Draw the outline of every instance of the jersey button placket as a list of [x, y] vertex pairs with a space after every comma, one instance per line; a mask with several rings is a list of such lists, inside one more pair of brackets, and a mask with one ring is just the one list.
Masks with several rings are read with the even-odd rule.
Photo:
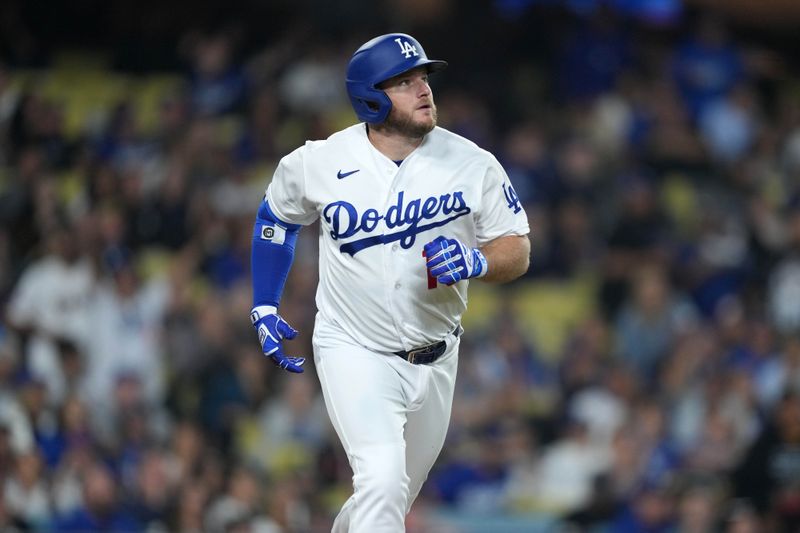
[[[402, 288], [402, 284], [398, 277], [402, 274], [397, 264], [398, 258], [395, 252], [400, 248], [396, 242], [391, 245], [381, 246], [384, 265], [384, 270], [386, 277], [386, 299], [389, 311], [394, 327], [399, 339], [403, 341], [403, 349], [406, 349], [405, 335], [402, 325], [404, 321], [402, 316], [400, 316], [403, 308], [400, 296], [397, 292]], [[389, 208], [397, 202], [397, 183], [394, 175], [384, 204], [383, 212], [387, 213]], [[385, 228], [386, 235], [401, 229], [396, 227], [392, 229]], [[394, 174], [396, 169], [387, 168], [387, 174]], [[393, 284], [390, 280], [394, 280]]]

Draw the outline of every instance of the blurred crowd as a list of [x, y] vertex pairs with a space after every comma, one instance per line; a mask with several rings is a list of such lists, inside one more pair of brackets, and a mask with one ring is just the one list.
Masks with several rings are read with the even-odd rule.
[[[408, 521], [409, 532], [459, 532], [468, 528], [443, 516], [511, 517], [555, 531], [700, 533], [800, 531], [800, 75], [787, 48], [749, 36], [709, 13], [672, 12], [649, 18], [604, 8], [574, 11], [533, 2], [495, 2], [458, 12], [463, 23], [441, 32], [456, 10], [452, 2], [397, 2], [423, 18], [391, 20], [419, 38], [431, 57], [447, 59], [452, 66], [432, 80], [442, 125], [494, 152], [506, 168], [531, 220], [532, 268], [524, 278], [502, 288], [473, 283], [448, 441]], [[288, 27], [248, 47], [234, 24], [188, 30], [171, 43], [178, 83], [163, 85], [153, 122], [145, 125], [136, 92], [123, 90], [113, 105], [87, 112], [76, 128], [68, 127], [69, 104], [40, 85], [58, 66], [47, 62], [17, 26], [18, 45], [0, 55], [0, 498], [0, 531], [142, 531], [298, 533], [326, 531], [349, 491], [351, 472], [325, 411], [312, 365], [303, 375], [286, 375], [262, 357], [248, 318], [251, 303], [249, 253], [255, 211], [279, 158], [307, 139], [323, 138], [355, 120], [344, 93], [343, 68], [358, 44], [393, 27], [368, 27], [348, 37], [290, 17]], [[311, 354], [318, 227], [303, 230], [280, 311], [302, 334], [286, 347], [290, 354]], [[126, 68], [124, 62], [101, 67], [96, 84]], [[483, 20], [486, 35], [470, 35], [473, 21]]]

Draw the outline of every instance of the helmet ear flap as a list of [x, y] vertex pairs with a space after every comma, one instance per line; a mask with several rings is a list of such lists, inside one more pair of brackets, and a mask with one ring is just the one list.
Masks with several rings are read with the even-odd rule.
[[359, 84], [354, 84], [348, 83], [348, 91], [352, 106], [359, 119], [368, 123], [379, 123], [384, 121], [390, 112], [392, 105], [390, 98], [382, 91]]

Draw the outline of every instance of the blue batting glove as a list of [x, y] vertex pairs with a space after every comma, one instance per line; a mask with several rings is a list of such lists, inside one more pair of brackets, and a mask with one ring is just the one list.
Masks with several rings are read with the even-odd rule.
[[440, 236], [424, 246], [428, 272], [439, 282], [449, 286], [464, 279], [486, 276], [488, 269], [487, 260], [478, 248], [470, 248], [456, 239]]
[[304, 371], [302, 367], [305, 361], [304, 357], [287, 356], [283, 352], [281, 344], [282, 339], [292, 340], [297, 336], [298, 331], [294, 329], [281, 317], [277, 313], [277, 308], [273, 306], [257, 306], [251, 312], [251, 321], [257, 332], [263, 353], [271, 358], [274, 363], [281, 368], [293, 373], [300, 373]]

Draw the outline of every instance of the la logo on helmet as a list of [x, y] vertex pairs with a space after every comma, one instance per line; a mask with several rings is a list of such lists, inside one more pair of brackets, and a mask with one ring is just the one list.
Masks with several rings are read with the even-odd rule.
[[404, 55], [407, 60], [413, 55], [418, 57], [418, 53], [416, 47], [412, 45], [407, 41], [401, 39], [401, 38], [397, 38], [393, 40], [398, 43], [401, 51]]

